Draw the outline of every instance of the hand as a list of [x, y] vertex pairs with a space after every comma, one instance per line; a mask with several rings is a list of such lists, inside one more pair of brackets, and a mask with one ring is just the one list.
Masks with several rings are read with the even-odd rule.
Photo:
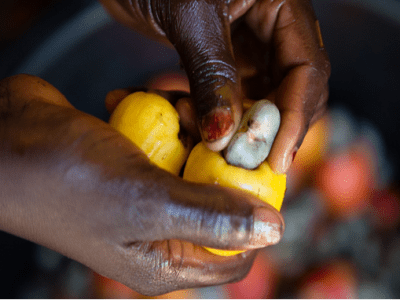
[[273, 170], [278, 173], [286, 173], [310, 125], [324, 113], [328, 96], [328, 79], [330, 75], [330, 65], [322, 40], [318, 24], [309, 0], [204, 0], [200, 1], [182, 0], [137, 0], [129, 1], [119, 0], [109, 1], [103, 0], [102, 3], [115, 18], [124, 24], [157, 40], [172, 44], [178, 52], [189, 79], [193, 101], [200, 131], [209, 148], [216, 151], [224, 148], [236, 130], [242, 115], [242, 103], [245, 98], [256, 100], [266, 98], [275, 102], [281, 112], [281, 125], [268, 159]]
[[[84, 264], [100, 274], [116, 280], [143, 294], [156, 295], [179, 289], [220, 284], [240, 279], [247, 274], [258, 249], [269, 245], [281, 236], [284, 227], [282, 217], [275, 209], [246, 193], [213, 185], [204, 185], [189, 183], [158, 168], [150, 163], [146, 155], [132, 143], [101, 120], [76, 110], [58, 90], [40, 78], [27, 75], [18, 75], [0, 81], [0, 201], [0, 229], [50, 248]], [[225, 249], [248, 249], [245, 253], [230, 257], [215, 256], [201, 246]]]

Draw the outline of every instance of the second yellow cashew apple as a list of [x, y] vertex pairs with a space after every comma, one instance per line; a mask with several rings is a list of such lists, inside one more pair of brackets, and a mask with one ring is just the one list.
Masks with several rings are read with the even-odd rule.
[[[273, 172], [267, 162], [263, 162], [259, 167], [254, 170], [249, 170], [234, 166], [228, 164], [221, 154], [210, 150], [201, 142], [194, 147], [190, 154], [185, 167], [183, 178], [189, 181], [200, 183], [217, 184], [226, 187], [234, 188], [246, 191], [271, 205], [279, 211], [281, 207], [286, 189], [286, 174], [278, 175]], [[207, 248], [210, 252], [218, 255], [225, 256], [235, 255], [244, 251], [226, 250]]]

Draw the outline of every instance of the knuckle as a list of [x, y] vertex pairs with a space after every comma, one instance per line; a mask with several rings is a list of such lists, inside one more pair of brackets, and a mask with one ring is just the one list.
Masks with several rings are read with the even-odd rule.
[[327, 82], [331, 74], [331, 64], [329, 59], [324, 50], [322, 54], [318, 55], [313, 64], [314, 67], [317, 74], [316, 75], [321, 77], [325, 83], [326, 82]]
[[204, 115], [208, 113], [212, 107], [216, 104], [219, 106], [230, 106], [230, 101], [234, 96], [232, 90], [236, 90], [238, 81], [236, 70], [234, 64], [222, 59], [205, 57], [200, 55], [199, 59], [194, 59], [187, 68], [188, 73], [191, 80], [191, 91], [196, 101], [197, 109], [199, 115]]
[[198, 60], [194, 59], [191, 67], [193, 75], [194, 73], [198, 79], [196, 82], [199, 86], [214, 84], [219, 85], [223, 85], [226, 81], [230, 81], [236, 84], [237, 81], [236, 76], [236, 68], [231, 64], [227, 62], [220, 59], [213, 59], [201, 57]]
[[317, 80], [317, 82], [320, 82], [321, 89], [325, 89], [329, 80], [331, 72], [331, 68], [329, 60], [322, 58], [318, 58], [310, 62], [307, 62], [305, 66], [307, 70], [305, 73], [308, 73], [308, 78]]
[[331, 74], [331, 65], [330, 60], [326, 57], [324, 57], [321, 62], [320, 64], [320, 68], [326, 76], [328, 80]]
[[150, 288], [146, 291], [146, 295], [158, 295], [173, 291], [183, 287], [187, 284], [187, 280], [183, 274], [183, 266], [184, 262], [183, 249], [183, 242], [176, 240], [166, 240], [152, 243], [151, 247], [147, 251], [147, 257], [151, 257], [152, 263], [151, 272], [148, 273], [147, 278]]

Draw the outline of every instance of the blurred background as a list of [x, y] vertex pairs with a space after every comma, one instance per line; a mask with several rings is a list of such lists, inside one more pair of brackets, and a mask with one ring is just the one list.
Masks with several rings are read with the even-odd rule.
[[[400, 298], [400, 237], [399, 232], [400, 214], [399, 163], [400, 141], [396, 137], [400, 128], [400, 119], [397, 115], [400, 110], [400, 2], [392, 0], [314, 0], [313, 4], [319, 19], [326, 47], [330, 55], [332, 68], [330, 100], [328, 114], [310, 129], [288, 175], [288, 188], [282, 211], [286, 221], [286, 230], [282, 242], [261, 252], [248, 276], [240, 282], [222, 286], [181, 291], [165, 295], [161, 298]], [[179, 58], [175, 52], [126, 29], [112, 20], [95, 0], [1, 0], [0, 5], [0, 78], [23, 72], [40, 76], [61, 90], [75, 107], [105, 120], [109, 117], [104, 105], [106, 92], [116, 88], [144, 85], [164, 89], [188, 89], [187, 81], [179, 66]], [[143, 298], [143, 296], [114, 281], [104, 278], [82, 265], [48, 249], [10, 235], [0, 232], [0, 298]]]

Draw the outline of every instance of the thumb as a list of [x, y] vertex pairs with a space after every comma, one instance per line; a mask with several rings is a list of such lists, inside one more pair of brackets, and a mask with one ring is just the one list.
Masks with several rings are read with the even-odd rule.
[[242, 116], [242, 96], [239, 77], [236, 70], [230, 36], [230, 32], [228, 6], [225, 1], [210, 1], [171, 1], [170, 10], [161, 10], [160, 24], [169, 40], [173, 44], [180, 56], [184, 67], [189, 79], [192, 100], [195, 108], [198, 125], [203, 139], [211, 150], [217, 151], [221, 150], [226, 146], [236, 130]]
[[280, 213], [271, 206], [245, 192], [216, 185], [210, 185], [191, 183], [174, 176], [167, 176], [163, 179], [171, 182], [163, 182], [163, 188], [168, 187], [168, 200], [164, 201], [158, 198], [156, 209], [151, 211], [154, 215], [152, 230], [142, 237], [143, 241], [166, 240], [177, 240], [186, 241], [198, 245], [220, 249], [241, 250], [247, 250], [265, 247], [279, 242], [284, 230], [284, 222]]

